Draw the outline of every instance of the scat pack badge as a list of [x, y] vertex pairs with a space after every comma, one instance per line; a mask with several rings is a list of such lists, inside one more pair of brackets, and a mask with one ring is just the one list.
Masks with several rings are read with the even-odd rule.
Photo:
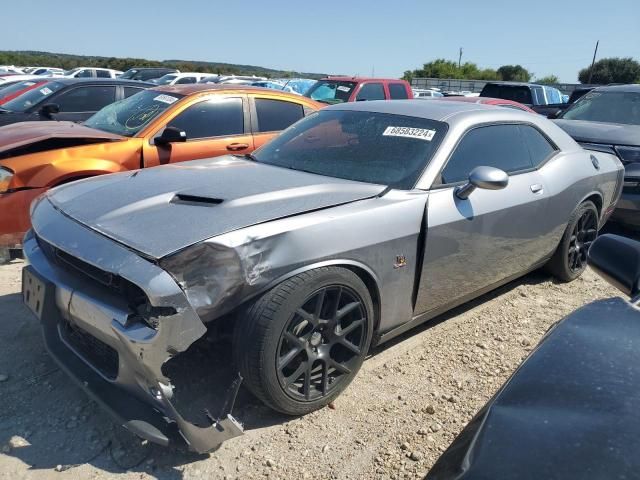
[[404, 267], [407, 265], [406, 257], [403, 255], [397, 255], [395, 258], [394, 268], [396, 269]]

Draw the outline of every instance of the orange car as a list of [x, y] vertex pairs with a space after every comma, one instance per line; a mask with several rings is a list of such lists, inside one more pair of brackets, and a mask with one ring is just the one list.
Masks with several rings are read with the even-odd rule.
[[270, 89], [224, 85], [195, 84], [158, 87], [141, 92], [103, 108], [82, 125], [69, 122], [25, 122], [0, 128], [0, 248], [20, 244], [22, 236], [29, 228], [29, 207], [32, 200], [49, 188], [81, 178], [233, 153], [249, 153], [263, 144], [294, 122], [325, 106], [305, 97]]

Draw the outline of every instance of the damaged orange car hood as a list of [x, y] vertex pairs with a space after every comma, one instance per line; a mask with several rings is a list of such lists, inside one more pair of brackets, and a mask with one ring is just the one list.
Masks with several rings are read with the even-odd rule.
[[0, 153], [5, 153], [18, 148], [52, 139], [67, 139], [117, 141], [126, 138], [119, 135], [95, 129], [79, 124], [73, 122], [63, 121], [33, 121], [31, 122], [23, 122], [0, 127]]

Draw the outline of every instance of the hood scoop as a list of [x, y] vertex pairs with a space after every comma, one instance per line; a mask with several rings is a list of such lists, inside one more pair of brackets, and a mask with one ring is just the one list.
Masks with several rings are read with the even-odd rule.
[[177, 204], [197, 206], [201, 206], [210, 207], [218, 205], [223, 203], [224, 199], [188, 194], [178, 193], [171, 199], [170, 203]]

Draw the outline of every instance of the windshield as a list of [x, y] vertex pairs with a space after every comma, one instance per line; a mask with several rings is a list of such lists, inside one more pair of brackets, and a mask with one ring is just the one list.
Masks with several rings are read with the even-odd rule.
[[515, 101], [521, 103], [530, 105], [533, 104], [532, 95], [530, 88], [526, 86], [515, 86], [492, 84], [487, 84], [483, 89], [480, 95], [482, 97], [486, 97], [497, 98]]
[[11, 96], [13, 99], [13, 96], [21, 91], [35, 88], [46, 83], [46, 81], [37, 82], [35, 81], [24, 81], [20, 82], [14, 83], [5, 88], [0, 88], [0, 103], [2, 103], [4, 99]]
[[584, 96], [563, 113], [559, 118], [571, 120], [580, 120], [622, 124], [635, 125], [640, 125], [640, 92], [604, 91], [592, 91]]
[[124, 79], [133, 79], [134, 77], [139, 71], [138, 69], [129, 69], [120, 76], [119, 78]]
[[170, 83], [177, 78], [177, 75], [173, 74], [169, 74], [163, 76], [156, 80], [154, 80], [154, 83], [156, 83], [160, 85], [165, 85]]
[[70, 76], [82, 69], [81, 67], [80, 67], [69, 70], [65, 71], [64, 71], [63, 75], [68, 76]]
[[256, 161], [266, 164], [333, 177], [383, 185], [399, 189], [411, 189], [434, 154], [447, 129], [446, 123], [427, 119], [398, 115], [359, 111], [345, 111], [333, 110], [319, 112], [299, 121], [253, 154]]
[[355, 82], [341, 81], [324, 80], [316, 82], [304, 95], [314, 100], [332, 104], [347, 102], [351, 95], [353, 90], [357, 84]]
[[54, 93], [64, 87], [64, 84], [57, 82], [46, 82], [43, 86], [30, 90], [2, 105], [3, 109], [15, 112], [26, 112], [29, 108], [42, 102]]
[[85, 122], [85, 126], [129, 137], [134, 136], [154, 119], [184, 96], [179, 94], [166, 94], [152, 90], [144, 90], [125, 99], [107, 106], [98, 111]]

